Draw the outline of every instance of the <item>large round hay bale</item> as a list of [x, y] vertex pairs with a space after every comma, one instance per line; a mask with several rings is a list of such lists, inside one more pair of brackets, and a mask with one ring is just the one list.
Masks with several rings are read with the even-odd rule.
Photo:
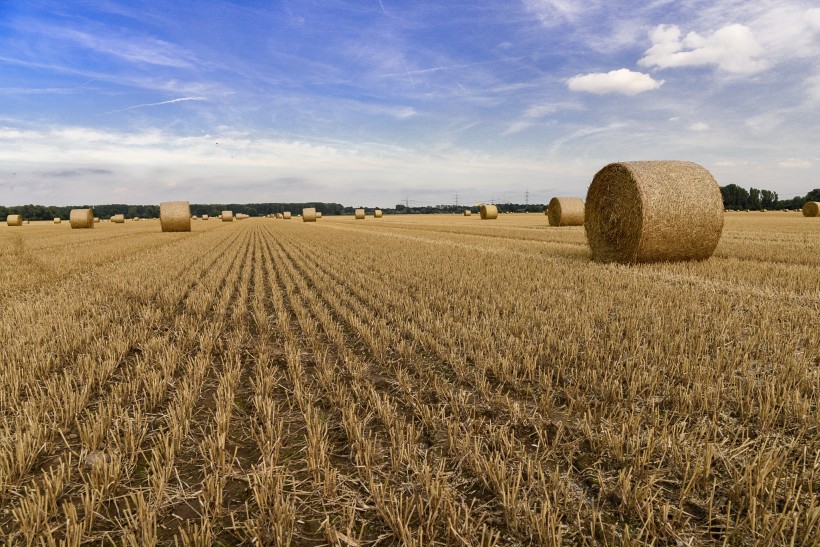
[[290, 211], [286, 211], [284, 212], [283, 213], [283, 219], [288, 220], [292, 218], [292, 215]]
[[132, 218], [133, 222], [139, 222], [141, 219], [141, 217], [136, 216]]
[[374, 212], [374, 218], [382, 218], [383, 216], [383, 212], [379, 209], [375, 209]]
[[723, 228], [723, 202], [718, 184], [709, 171], [696, 163], [681, 161], [636, 161], [610, 164], [601, 169], [594, 177], [587, 194], [585, 228], [593, 259], [597, 261], [632, 263], [665, 261], [700, 260], [710, 257], [718, 244]]
[[201, 218], [203, 219], [201, 220], [209, 220], [209, 215], [207, 214], [203, 214]]
[[86, 229], [94, 227], [94, 218], [93, 209], [88, 208], [86, 209], [72, 209], [69, 216], [70, 224], [72, 229]]
[[321, 219], [322, 217], [322, 212], [316, 212], [316, 217], [317, 219]]
[[498, 215], [498, 209], [496, 205], [491, 205], [483, 204], [480, 208], [480, 218], [484, 220], [488, 220], [497, 219]]
[[56, 224], [61, 224], [61, 219], [62, 218], [56, 217], [53, 219], [53, 223]]
[[276, 213], [276, 216], [275, 214], [276, 219], [283, 219], [283, 217], [282, 213]]
[[124, 214], [114, 214], [109, 220], [113, 223], [124, 223], [125, 219]]
[[463, 215], [464, 216], [470, 216], [472, 215], [472, 211], [470, 210], [464, 210]]
[[191, 221], [190, 206], [188, 201], [173, 201], [171, 202], [162, 202], [160, 205], [160, 220], [162, 232], [191, 232]]
[[558, 227], [563, 226], [582, 226], [584, 223], [584, 203], [582, 199], [577, 197], [553, 197], [549, 202], [547, 215], [550, 226]]
[[222, 211], [221, 214], [221, 218], [222, 222], [233, 222], [233, 212], [231, 211]]
[[22, 215], [17, 214], [7, 215], [7, 226], [23, 226], [23, 220]]
[[820, 217], [820, 202], [812, 201], [808, 201], [802, 208], [802, 212], [803, 216], [808, 217]]
[[356, 209], [354, 215], [354, 219], [358, 220], [365, 219], [365, 210], [363, 209]]
[[315, 222], [317, 218], [317, 214], [315, 208], [303, 208], [302, 213], [302, 218], [303, 222]]

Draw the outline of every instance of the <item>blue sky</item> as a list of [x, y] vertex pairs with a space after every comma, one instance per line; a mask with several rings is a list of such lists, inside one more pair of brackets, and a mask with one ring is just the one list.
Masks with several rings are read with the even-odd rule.
[[400, 1], [297, 0], [243, 2], [104, 0], [70, 2], [0, 0], [0, 202], [5, 204], [152, 203], [178, 198], [194, 202], [335, 201], [351, 205], [391, 206], [406, 199], [425, 204], [497, 200], [545, 202], [553, 195], [584, 195], [594, 173], [608, 162], [643, 159], [684, 159], [699, 162], [712, 171], [719, 183], [769, 188], [788, 198], [820, 185], [820, 6], [804, 1], [660, 1], [640, 3], [596, 0]]

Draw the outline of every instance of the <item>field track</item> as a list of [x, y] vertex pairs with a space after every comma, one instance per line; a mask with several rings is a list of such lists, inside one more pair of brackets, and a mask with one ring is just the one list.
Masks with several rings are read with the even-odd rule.
[[704, 262], [631, 266], [592, 264], [582, 228], [548, 228], [545, 215], [502, 215], [495, 222], [460, 216], [326, 217], [315, 223], [266, 219], [193, 221], [193, 233], [160, 233], [159, 221], [98, 224], [93, 230], [71, 230], [67, 223], [0, 227], [0, 305], [0, 543], [232, 544], [295, 545], [595, 545], [820, 544], [820, 221], [794, 213], [727, 213], [723, 236], [713, 258]]

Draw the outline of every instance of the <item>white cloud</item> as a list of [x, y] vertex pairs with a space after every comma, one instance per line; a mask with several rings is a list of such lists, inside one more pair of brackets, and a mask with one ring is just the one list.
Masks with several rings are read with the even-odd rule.
[[809, 29], [815, 32], [820, 32], [820, 8], [814, 8], [806, 11], [804, 16], [804, 20], [806, 24]]
[[550, 27], [555, 26], [567, 21], [572, 21], [578, 18], [588, 4], [584, 2], [576, 0], [524, 0], [524, 4], [525, 8], [534, 13], [543, 25]]
[[759, 58], [765, 53], [748, 26], [738, 24], [730, 24], [719, 29], [709, 36], [704, 37], [695, 32], [690, 32], [683, 38], [680, 28], [674, 25], [660, 25], [650, 32], [652, 45], [637, 63], [642, 66], [665, 68], [712, 65], [730, 73], [752, 73], [760, 71], [767, 67], [766, 62]]
[[700, 132], [708, 131], [711, 127], [709, 125], [703, 122], [698, 122], [693, 124], [688, 128], [693, 131]]
[[631, 96], [644, 92], [660, 88], [664, 81], [654, 79], [647, 74], [633, 71], [624, 68], [604, 73], [592, 73], [573, 76], [567, 82], [568, 88], [572, 91], [580, 91], [598, 94], [618, 93]]
[[796, 158], [790, 158], [778, 162], [778, 165], [783, 168], [790, 169], [806, 169], [811, 168], [812, 165], [810, 161], [802, 159]]

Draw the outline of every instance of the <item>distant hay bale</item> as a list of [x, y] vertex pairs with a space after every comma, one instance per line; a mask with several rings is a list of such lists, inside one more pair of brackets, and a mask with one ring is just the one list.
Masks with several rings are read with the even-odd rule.
[[221, 214], [221, 218], [222, 222], [233, 222], [233, 212], [231, 211], [222, 211]]
[[802, 208], [802, 213], [804, 217], [820, 217], [820, 202], [812, 201], [808, 201]]
[[115, 214], [109, 220], [113, 223], [120, 223], [120, 224], [125, 222], [125, 219], [124, 214]]
[[383, 212], [379, 209], [375, 209], [374, 212], [374, 218], [382, 218], [383, 216]]
[[354, 219], [358, 220], [365, 219], [365, 210], [363, 209], [356, 209], [354, 215]]
[[53, 223], [56, 224], [61, 224], [61, 219], [62, 218], [56, 217], [53, 219]]
[[472, 215], [472, 211], [470, 210], [464, 210], [463, 215], [464, 216], [470, 216]]
[[137, 216], [132, 219], [133, 221], [134, 222], [138, 222], [142, 219], [141, 218]]
[[321, 219], [322, 217], [322, 212], [316, 212], [316, 217], [317, 219]]
[[7, 225], [10, 226], [22, 226], [23, 222], [22, 215], [17, 214], [7, 215]]
[[238, 213], [235, 215], [235, 219], [238, 221], [246, 219], [250, 216], [249, 215], [242, 213]]
[[491, 205], [483, 204], [480, 208], [480, 218], [483, 220], [488, 220], [497, 219], [498, 215], [498, 209], [496, 205]]
[[283, 219], [283, 217], [282, 213], [276, 213], [276, 216], [275, 214], [276, 219]]
[[162, 232], [191, 232], [191, 221], [190, 206], [188, 201], [173, 201], [171, 202], [162, 202], [160, 205], [160, 220]]
[[69, 216], [70, 224], [72, 229], [88, 229], [94, 227], [94, 220], [93, 209], [88, 208], [86, 209], [72, 209]]
[[696, 163], [681, 161], [637, 161], [608, 164], [595, 175], [587, 193], [585, 229], [593, 260], [604, 262], [636, 263], [666, 261], [702, 260], [711, 256], [719, 242], [723, 226], [723, 200], [717, 183], [709, 171]]
[[93, 222], [95, 223], [99, 223], [100, 221], [99, 217], [93, 217]]
[[292, 215], [290, 211], [286, 211], [284, 212], [283, 213], [283, 219], [288, 220], [292, 218]]
[[196, 215], [194, 215], [190, 218], [193, 220], [199, 220], [199, 217]]
[[201, 220], [209, 220], [209, 215], [207, 214], [203, 214], [201, 218], [203, 219]]
[[303, 208], [302, 213], [302, 218], [303, 222], [315, 222], [317, 218], [317, 214], [315, 208]]
[[554, 227], [567, 226], [582, 226], [584, 223], [584, 203], [582, 199], [578, 197], [553, 197], [550, 201], [547, 210], [549, 225]]

